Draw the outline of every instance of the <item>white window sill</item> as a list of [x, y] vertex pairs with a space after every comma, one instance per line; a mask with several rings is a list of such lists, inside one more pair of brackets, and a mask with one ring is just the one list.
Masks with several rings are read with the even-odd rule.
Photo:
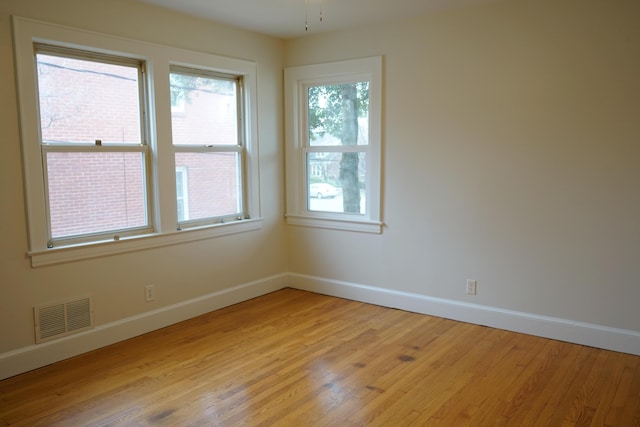
[[37, 267], [64, 263], [149, 249], [178, 244], [255, 230], [262, 228], [263, 219], [249, 219], [231, 223], [219, 224], [168, 233], [159, 233], [126, 238], [116, 241], [107, 241], [85, 244], [74, 245], [29, 252], [32, 267]]
[[382, 232], [383, 223], [374, 221], [358, 220], [349, 220], [333, 218], [319, 218], [288, 214], [286, 216], [287, 224], [291, 225], [320, 228], [349, 231], [377, 234], [381, 234]]

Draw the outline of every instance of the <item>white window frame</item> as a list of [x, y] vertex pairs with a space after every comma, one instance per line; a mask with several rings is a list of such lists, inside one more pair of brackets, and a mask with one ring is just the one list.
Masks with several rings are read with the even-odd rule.
[[[287, 178], [286, 182], [287, 206], [286, 218], [288, 224], [292, 225], [323, 228], [381, 234], [383, 226], [381, 215], [381, 154], [382, 56], [285, 68], [285, 114], [286, 166]], [[307, 163], [306, 154], [315, 150], [307, 145], [307, 113], [306, 92], [310, 86], [314, 86], [355, 82], [357, 81], [369, 81], [369, 138], [367, 146], [358, 146], [357, 149], [366, 153], [366, 208], [364, 214], [311, 211], [308, 207]], [[335, 151], [348, 151], [349, 147], [335, 147]]]
[[207, 70], [192, 68], [180, 67], [172, 64], [170, 68], [170, 73], [174, 73], [207, 78], [231, 81], [235, 82], [237, 103], [236, 108], [238, 128], [237, 131], [237, 140], [235, 145], [216, 145], [208, 143], [204, 145], [192, 144], [174, 144], [174, 153], [236, 153], [238, 162], [237, 167], [237, 180], [240, 191], [240, 197], [238, 201], [237, 211], [223, 216], [198, 218], [194, 220], [185, 220], [177, 222], [180, 230], [188, 228], [197, 227], [208, 224], [232, 221], [245, 216], [244, 207], [246, 205], [245, 198], [246, 190], [245, 192], [244, 172], [245, 166], [244, 161], [245, 153], [244, 142], [245, 138], [244, 133], [244, 101], [242, 94], [244, 85], [242, 76], [227, 74], [223, 74], [218, 72], [212, 73]]
[[[178, 182], [177, 178], [179, 174], [182, 177], [181, 182], [182, 184], [179, 192], [177, 187], [176, 189], [176, 195], [178, 195], [178, 192], [182, 193], [183, 211], [185, 216], [189, 217], [189, 209], [188, 174], [188, 168], [183, 166], [179, 167], [176, 167], [176, 187], [178, 186]], [[181, 220], [178, 215], [178, 224]]]
[[[28, 251], [33, 267], [67, 262], [170, 245], [259, 229], [262, 225], [259, 190], [259, 163], [257, 121], [257, 74], [255, 62], [165, 46], [13, 16], [14, 46], [17, 78], [29, 246]], [[149, 99], [149, 147], [151, 151], [151, 169], [150, 210], [152, 208], [151, 229], [147, 234], [47, 248], [47, 226], [48, 216], [46, 209], [38, 104], [36, 65], [34, 42], [143, 60], [146, 64]], [[171, 102], [169, 84], [169, 69], [172, 64], [230, 74], [242, 75], [244, 83], [245, 120], [244, 124], [245, 146], [245, 219], [177, 231], [177, 207], [174, 151], [171, 139]]]

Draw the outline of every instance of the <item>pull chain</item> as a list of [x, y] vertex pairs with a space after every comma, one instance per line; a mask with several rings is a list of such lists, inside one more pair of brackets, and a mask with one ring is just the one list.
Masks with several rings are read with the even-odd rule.
[[[305, 31], [308, 31], [309, 26], [308, 25], [308, 0], [305, 0]], [[319, 20], [320, 23], [324, 22], [323, 21], [323, 0], [320, 0]]]

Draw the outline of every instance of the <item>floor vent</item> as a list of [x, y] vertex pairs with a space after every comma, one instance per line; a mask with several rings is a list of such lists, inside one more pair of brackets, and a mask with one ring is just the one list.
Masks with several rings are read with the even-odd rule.
[[45, 304], [34, 307], [34, 315], [36, 343], [40, 343], [83, 331], [84, 330], [93, 328], [93, 313], [91, 301], [90, 297], [81, 297], [66, 301], [50, 304]]

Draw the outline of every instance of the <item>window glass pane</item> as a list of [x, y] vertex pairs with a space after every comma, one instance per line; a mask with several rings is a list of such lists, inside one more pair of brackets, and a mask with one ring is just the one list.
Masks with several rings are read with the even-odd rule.
[[52, 238], [58, 238], [147, 226], [147, 215], [144, 166], [144, 154], [139, 152], [48, 152], [46, 156], [47, 168], [48, 196]]
[[176, 185], [177, 205], [178, 221], [181, 222], [189, 219], [189, 215], [188, 190], [187, 173], [186, 166], [176, 168]]
[[[242, 212], [241, 185], [239, 177], [239, 154], [235, 152], [214, 152], [200, 153], [178, 152], [176, 156], [176, 170], [180, 171], [177, 175], [177, 184], [181, 187], [178, 191], [178, 215], [181, 221], [196, 220], [208, 218], [240, 214]], [[188, 205], [188, 209], [183, 208]]]
[[236, 90], [237, 81], [177, 73], [170, 73], [172, 112], [172, 128], [173, 144], [178, 145], [238, 145], [238, 110]]
[[345, 84], [308, 87], [308, 138], [310, 146], [364, 145], [368, 145], [368, 118], [369, 82], [358, 82]]
[[307, 154], [308, 210], [313, 211], [364, 214], [366, 207], [366, 193], [365, 189], [366, 175], [366, 154], [361, 152], [344, 153], [336, 152], [313, 152]]
[[138, 68], [133, 66], [118, 65], [43, 54], [37, 54], [39, 100], [42, 142], [47, 143], [93, 143], [97, 140], [107, 143], [118, 143], [141, 144], [140, 107]]

